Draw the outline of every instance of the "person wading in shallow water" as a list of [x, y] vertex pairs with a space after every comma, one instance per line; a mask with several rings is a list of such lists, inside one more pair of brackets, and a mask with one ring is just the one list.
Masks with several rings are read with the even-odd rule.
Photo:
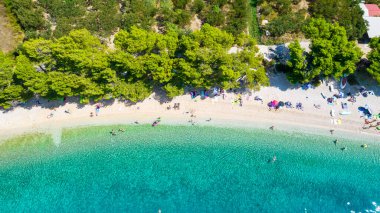
[[112, 136], [115, 136], [116, 134], [115, 130], [113, 128], [110, 133]]
[[275, 162], [277, 159], [276, 155], [275, 155], [270, 159], [269, 158], [268, 163], [275, 163]]
[[336, 138], [333, 142], [335, 145], [336, 146], [338, 142], [338, 140]]

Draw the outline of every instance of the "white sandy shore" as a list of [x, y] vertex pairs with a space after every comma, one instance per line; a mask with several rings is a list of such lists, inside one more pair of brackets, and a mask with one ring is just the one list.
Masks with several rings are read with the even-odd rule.
[[[299, 88], [292, 88], [285, 80], [283, 76], [272, 78], [272, 84], [277, 86], [265, 87], [251, 95], [243, 95], [243, 107], [231, 103], [237, 96], [229, 92], [224, 100], [220, 97], [200, 100], [199, 96], [195, 99], [191, 99], [190, 95], [181, 96], [168, 103], [161, 104], [154, 98], [154, 94], [143, 102], [128, 107], [123, 103], [116, 101], [112, 104], [101, 107], [99, 115], [95, 117], [95, 105], [87, 105], [79, 109], [77, 104], [68, 103], [53, 110], [46, 107], [36, 106], [29, 109], [18, 107], [8, 112], [0, 114], [0, 139], [8, 138], [25, 133], [40, 132], [46, 132], [51, 133], [55, 141], [59, 140], [61, 129], [81, 126], [94, 125], [127, 124], [131, 124], [137, 121], [141, 124], [151, 123], [158, 117], [162, 117], [162, 124], [170, 124], [191, 125], [188, 120], [193, 120], [196, 125], [209, 125], [239, 127], [248, 127], [267, 128], [273, 125], [278, 129], [296, 131], [311, 131], [315, 133], [327, 135], [330, 129], [335, 129], [334, 134], [357, 136], [359, 138], [368, 137], [380, 141], [380, 131], [373, 129], [362, 129], [365, 120], [360, 117], [357, 107], [368, 104], [376, 114], [380, 112], [380, 100], [378, 96], [372, 95], [366, 98], [359, 96], [356, 103], [352, 104], [344, 99], [338, 99], [338, 104], [334, 106], [329, 106], [326, 100], [322, 98], [321, 93], [330, 98], [337, 90], [330, 92], [327, 85], [323, 85], [315, 89], [303, 90]], [[280, 109], [276, 111], [268, 111], [267, 103], [273, 99], [292, 102], [294, 106], [298, 102], [303, 102], [304, 111], [293, 109]], [[352, 115], [338, 115], [341, 110], [340, 100], [348, 103]], [[341, 119], [342, 124], [331, 124], [330, 109], [335, 109], [336, 119]], [[180, 102], [180, 110], [167, 110], [167, 106], [175, 104]], [[253, 99], [257, 95], [264, 99], [264, 104]], [[345, 88], [345, 92], [356, 91], [356, 88]], [[314, 104], [320, 104], [322, 109], [315, 109]], [[48, 103], [42, 101], [41, 105], [46, 106], [53, 103]], [[51, 113], [55, 115], [51, 118], [46, 117]], [[195, 114], [195, 118], [190, 117], [191, 112]], [[70, 114], [64, 112], [69, 109]], [[90, 117], [92, 111], [94, 116]]]

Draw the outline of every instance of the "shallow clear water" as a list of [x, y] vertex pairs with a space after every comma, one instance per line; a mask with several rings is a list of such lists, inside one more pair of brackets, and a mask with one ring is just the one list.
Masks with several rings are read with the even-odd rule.
[[[28, 136], [12, 140], [0, 145], [0, 212], [53, 212], [57, 211], [82, 212], [113, 212], [117, 211], [140, 212], [157, 212], [160, 208], [163, 213], [168, 212], [337, 212], [361, 211], [380, 209], [375, 202], [380, 203], [380, 144], [375, 141], [350, 141], [341, 138], [335, 146], [331, 137], [263, 130], [231, 129], [207, 127], [145, 126], [124, 126], [126, 131], [115, 136], [110, 136], [109, 131], [121, 127], [94, 127], [75, 130], [64, 130], [61, 143], [58, 148], [49, 137], [44, 135]], [[273, 163], [267, 163], [275, 154], [278, 160]], [[370, 148], [364, 149], [359, 146], [366, 142]], [[346, 151], [341, 151], [340, 147], [347, 147]]]

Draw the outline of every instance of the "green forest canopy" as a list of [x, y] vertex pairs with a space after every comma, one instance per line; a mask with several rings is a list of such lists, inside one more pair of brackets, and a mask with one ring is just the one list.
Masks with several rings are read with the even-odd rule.
[[359, 6], [360, 0], [333, 0], [335, 1], [327, 0], [316, 0], [312, 2], [310, 9], [313, 17], [318, 18], [323, 18], [327, 21], [331, 23], [337, 23], [341, 26], [345, 28], [347, 36], [349, 40], [356, 40], [361, 38], [366, 32], [366, 25], [363, 16], [364, 13]]
[[311, 39], [310, 53], [306, 53], [304, 49], [303, 50], [297, 40], [289, 46], [291, 59], [288, 63], [292, 70], [288, 73], [288, 79], [293, 83], [305, 83], [319, 77], [330, 77], [339, 78], [345, 75], [354, 73], [356, 69], [356, 65], [360, 60], [362, 53], [354, 41], [348, 41], [345, 28], [340, 26], [336, 23], [332, 24], [322, 19], [311, 19], [311, 21], [305, 26], [303, 30], [307, 38]]
[[372, 48], [372, 51], [369, 53], [368, 58], [370, 60], [371, 64], [369, 68], [367, 70], [380, 85], [380, 38], [373, 38], [370, 43], [370, 47]]
[[[67, 96], [80, 96], [83, 103], [93, 100], [99, 100], [105, 98], [120, 98], [135, 102], [145, 99], [152, 91], [153, 87], [163, 88], [170, 98], [182, 94], [186, 87], [208, 89], [215, 86], [219, 86], [226, 89], [242, 87], [237, 79], [242, 76], [246, 76], [244, 86], [253, 89], [258, 89], [262, 85], [268, 85], [269, 81], [261, 62], [262, 58], [256, 55], [258, 51], [255, 41], [248, 36], [241, 34], [235, 38], [231, 34], [206, 24], [200, 30], [191, 33], [169, 28], [165, 34], [161, 34], [134, 27], [127, 31], [121, 30], [116, 36], [115, 40], [116, 50], [111, 50], [101, 43], [99, 39], [85, 29], [72, 31], [68, 36], [64, 36], [56, 40], [49, 40], [41, 38], [28, 40], [21, 47], [16, 58], [1, 55], [0, 75], [2, 75], [0, 106], [6, 108], [10, 107], [13, 101], [24, 101], [33, 96], [55, 99]], [[239, 46], [242, 50], [235, 54], [228, 54], [228, 50], [234, 45]]]
[[[308, 7], [305, 8], [305, 2], [300, 0], [258, 0], [261, 16], [261, 20], [265, 19], [269, 21], [268, 25], [261, 26], [262, 29], [270, 32], [270, 37], [277, 38], [287, 34], [293, 34], [300, 33], [302, 28], [307, 22], [308, 18], [322, 18], [331, 23], [336, 23], [345, 28], [347, 36], [349, 40], [356, 40], [361, 38], [366, 31], [366, 24], [363, 18], [363, 12], [359, 6], [360, 0], [308, 0]], [[296, 8], [302, 8], [300, 9], [294, 9]]]
[[26, 38], [36, 38], [40, 37], [49, 38], [53, 37], [58, 38], [68, 34], [71, 30], [84, 28], [89, 30], [93, 34], [103, 37], [107, 37], [117, 30], [117, 28], [128, 30], [134, 25], [147, 30], [151, 30], [154, 26], [163, 31], [165, 30], [168, 25], [176, 25], [182, 28], [190, 24], [190, 21], [196, 13], [203, 23], [207, 23], [211, 25], [227, 31], [232, 34], [237, 35], [246, 30], [249, 19], [252, 18], [249, 8], [249, 0], [236, 0], [232, 1], [222, 0], [154, 0], [74, 0], [67, 1], [57, 0], [40, 0], [36, 1], [28, 0], [5, 0], [6, 5], [15, 16], [19, 23], [26, 33]]

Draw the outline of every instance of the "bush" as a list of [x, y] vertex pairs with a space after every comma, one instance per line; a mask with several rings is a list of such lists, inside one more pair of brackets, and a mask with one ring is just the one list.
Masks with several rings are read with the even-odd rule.
[[191, 1], [189, 0], [172, 0], [173, 3], [176, 8], [185, 9], [186, 5]]
[[44, 19], [43, 18], [42, 9], [35, 4], [35, 3], [30, 0], [5, 0], [5, 4], [15, 16], [22, 29], [28, 32], [26, 35], [27, 38], [33, 37], [37, 37], [38, 36], [38, 32], [36, 31], [42, 31], [46, 30], [46, 23]]
[[322, 84], [321, 80], [317, 77], [318, 78], [314, 78], [311, 82], [311, 83], [314, 87], [318, 87]]
[[168, 84], [164, 86], [164, 90], [166, 91], [166, 94], [169, 99], [171, 99], [177, 96], [185, 94], [184, 93], [184, 89], [180, 87], [178, 87], [169, 83], [170, 84]]
[[207, 11], [209, 12], [204, 12], [206, 13], [206, 17], [205, 22], [208, 23], [213, 26], [220, 26], [224, 24], [225, 18], [224, 14], [221, 11], [219, 7], [214, 6], [211, 10], [211, 8]]
[[301, 31], [302, 27], [304, 24], [304, 19], [301, 13], [298, 13], [294, 14], [289, 14], [282, 16], [280, 16], [275, 19], [269, 23], [266, 27], [266, 29], [270, 32], [270, 36], [275, 37], [279, 37], [285, 34], [286, 33], [295, 33]]
[[189, 24], [190, 20], [191, 20], [191, 16], [190, 12], [189, 12], [185, 10], [176, 10], [176, 19], [174, 23], [179, 25], [179, 26], [183, 27], [188, 24]]
[[193, 4], [191, 9], [192, 9], [193, 12], [198, 13], [199, 13], [204, 9], [205, 5], [204, 1], [202, 0], [194, 0]]
[[[45, 37], [46, 38], [58, 38], [66, 35], [72, 30], [84, 28], [101, 37], [108, 37], [118, 28], [129, 30], [133, 26], [137, 26], [144, 29], [151, 30], [153, 25], [157, 25], [161, 31], [165, 31], [166, 26], [173, 24], [179, 25], [182, 28], [189, 24], [191, 18], [197, 13], [202, 22], [225, 29], [229, 32], [236, 35], [244, 31], [247, 27], [248, 19], [251, 15], [247, 10], [249, 0], [236, 0], [232, 1], [224, 0], [161, 0], [159, 9], [156, 0], [47, 0], [40, 0], [36, 1], [28, 0], [6, 0], [6, 5], [15, 16], [18, 22], [27, 33], [27, 38]], [[55, 30], [51, 33], [49, 24], [56, 24]], [[44, 19], [43, 12], [50, 15], [49, 21]]]

